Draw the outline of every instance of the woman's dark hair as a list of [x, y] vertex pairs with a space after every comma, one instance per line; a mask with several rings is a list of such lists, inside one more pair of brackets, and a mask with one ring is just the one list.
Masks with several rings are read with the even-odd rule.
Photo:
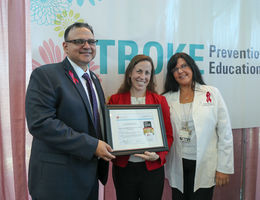
[[167, 66], [167, 70], [166, 79], [164, 87], [164, 93], [171, 91], [175, 92], [179, 90], [179, 86], [178, 82], [174, 78], [172, 70], [176, 67], [178, 59], [181, 58], [185, 60], [187, 64], [191, 69], [193, 74], [192, 79], [192, 87], [193, 91], [195, 88], [195, 84], [196, 82], [203, 85], [206, 85], [205, 82], [204, 82], [199, 69], [194, 60], [187, 54], [183, 52], [179, 53], [177, 53], [172, 56], [168, 62]]
[[152, 59], [148, 56], [141, 54], [133, 57], [128, 65], [126, 70], [125, 73], [124, 80], [122, 84], [118, 90], [117, 93], [122, 93], [129, 92], [131, 88], [132, 84], [131, 82], [131, 78], [129, 76], [132, 72], [136, 64], [137, 64], [142, 61], [146, 61], [150, 62], [152, 67], [151, 71], [151, 75], [149, 84], [147, 86], [147, 90], [151, 91], [156, 93], [155, 88], [156, 85], [154, 81], [154, 65]]
[[91, 26], [87, 23], [79, 22], [75, 22], [77, 23], [74, 23], [67, 27], [64, 34], [64, 41], [67, 41], [68, 40], [68, 36], [70, 31], [75, 28], [82, 28], [84, 27], [90, 30], [93, 35], [94, 35], [93, 29], [92, 26]]

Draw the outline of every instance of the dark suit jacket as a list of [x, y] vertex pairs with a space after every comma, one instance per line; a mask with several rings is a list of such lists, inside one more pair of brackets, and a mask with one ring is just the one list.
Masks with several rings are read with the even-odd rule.
[[[66, 58], [62, 63], [50, 64], [39, 67], [32, 72], [26, 95], [26, 114], [29, 131], [33, 135], [33, 139], [29, 167], [29, 191], [32, 196], [41, 200], [69, 200], [73, 199], [78, 200], [87, 200], [90, 191], [97, 182], [98, 175], [103, 184], [107, 182], [108, 163], [98, 158], [94, 155], [98, 142], [93, 122], [90, 105], [85, 91], [78, 77], [73, 68]], [[95, 85], [101, 105], [102, 113], [104, 113], [104, 95], [99, 80], [92, 71], [91, 73], [92, 79]]]

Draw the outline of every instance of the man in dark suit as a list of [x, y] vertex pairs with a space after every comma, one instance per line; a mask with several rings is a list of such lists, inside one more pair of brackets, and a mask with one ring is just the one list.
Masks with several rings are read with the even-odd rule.
[[[37, 68], [32, 72], [26, 95], [26, 113], [28, 128], [33, 137], [29, 168], [29, 190], [33, 200], [94, 200], [98, 199], [98, 178], [103, 184], [107, 183], [108, 161], [114, 158], [111, 147], [101, 139], [105, 136], [104, 115], [104, 94], [99, 81], [96, 75], [88, 69], [88, 64], [96, 56], [96, 42], [93, 31], [91, 26], [86, 23], [74, 23], [66, 29], [64, 36], [63, 48], [67, 55], [64, 61], [59, 63], [45, 65]], [[87, 82], [84, 77], [86, 74], [90, 77], [90, 81], [92, 85], [92, 91], [95, 96], [96, 108], [92, 100], [92, 96], [88, 90]], [[95, 115], [95, 109], [99, 115]], [[98, 116], [98, 120], [96, 122], [96, 116]]]

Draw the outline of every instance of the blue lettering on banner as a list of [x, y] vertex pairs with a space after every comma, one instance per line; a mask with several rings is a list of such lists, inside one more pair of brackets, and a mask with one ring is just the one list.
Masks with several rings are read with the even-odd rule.
[[157, 66], [155, 68], [155, 74], [157, 74], [161, 72], [163, 67], [163, 47], [157, 42], [147, 42], [144, 46], [143, 52], [144, 54], [149, 56], [150, 55], [150, 51], [151, 47], [155, 47], [157, 51]]
[[[138, 54], [138, 46], [136, 42], [131, 40], [119, 40], [118, 43], [118, 74], [124, 74], [126, 66], [125, 65], [126, 61], [130, 61], [134, 56]], [[143, 49], [143, 54], [150, 56], [151, 50], [153, 48], [155, 48], [157, 55], [157, 66], [155, 66], [155, 74], [159, 74], [162, 71], [163, 67], [163, 46], [158, 42], [154, 41], [150, 41], [146, 43], [145, 42]], [[115, 47], [115, 40], [99, 40], [97, 44], [100, 48], [100, 74], [107, 74], [107, 62], [108, 48], [111, 47]], [[189, 55], [196, 61], [202, 61], [204, 60], [202, 56], [197, 56], [196, 54], [196, 50], [203, 50], [205, 45], [201, 44], [191, 44], [187, 45], [187, 44], [182, 43], [175, 47], [177, 47], [175, 53], [179, 52], [183, 52], [186, 46], [190, 47], [189, 48]], [[174, 53], [174, 47], [173, 43], [168, 43], [167, 46], [167, 62]], [[126, 51], [127, 47], [129, 49], [128, 54]], [[204, 70], [201, 70], [202, 75], [204, 72]]]
[[195, 52], [197, 48], [198, 49], [204, 49], [204, 45], [200, 44], [190, 44], [189, 53], [190, 56], [196, 61], [203, 61], [203, 57], [199, 56], [196, 56]]
[[[126, 60], [130, 61], [134, 56], [138, 54], [138, 47], [136, 42], [132, 41], [127, 41], [119, 40], [118, 43], [118, 73], [120, 74], [124, 74], [125, 72], [125, 62]], [[131, 48], [131, 53], [127, 55], [126, 55], [125, 51], [127, 45], [128, 46]]]
[[100, 74], [107, 74], [107, 47], [109, 46], [113, 46], [115, 45], [115, 41], [113, 40], [99, 40], [97, 44], [98, 45], [100, 46]]
[[[173, 44], [172, 43], [168, 43], [168, 47], [167, 52], [168, 50], [167, 59], [167, 63], [168, 61], [174, 53], [173, 50]], [[187, 44], [179, 44], [178, 48], [176, 49], [176, 53], [181, 52], [183, 51], [186, 45]]]

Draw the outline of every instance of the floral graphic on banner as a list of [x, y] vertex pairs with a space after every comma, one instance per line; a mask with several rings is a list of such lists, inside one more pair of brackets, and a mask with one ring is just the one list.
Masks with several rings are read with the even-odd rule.
[[69, 10], [71, 5], [71, 1], [65, 0], [31, 0], [30, 8], [31, 12], [31, 18], [32, 22], [35, 22], [40, 25], [46, 24], [44, 25], [50, 25], [54, 24], [54, 20], [56, 19], [56, 15], [61, 13], [65, 10], [67, 11]]
[[70, 10], [68, 14], [67, 11], [63, 11], [62, 14], [57, 14], [57, 18], [54, 22], [54, 24], [58, 25], [54, 28], [54, 30], [59, 32], [58, 36], [61, 37], [63, 37], [65, 29], [70, 25], [74, 23], [75, 22], [84, 22], [84, 19], [79, 19], [80, 17], [80, 13], [75, 13], [75, 16], [73, 10]]
[[[62, 56], [61, 49], [58, 45], [55, 45], [52, 39], [49, 39], [49, 42], [45, 41], [43, 41], [43, 46], [40, 46], [39, 49], [39, 53], [41, 57], [44, 62], [44, 64], [47, 64], [61, 62], [66, 56], [66, 54], [64, 52]], [[34, 69], [42, 65], [42, 64], [37, 61], [33, 59], [32, 60], [32, 68]]]
[[[82, 6], [85, 0], [76, 0], [78, 5], [81, 6]], [[94, 6], [95, 6], [95, 0], [89, 0], [90, 3]], [[74, 0], [69, 0], [67, 1], [71, 2]], [[97, 1], [101, 1], [103, 0], [99, 0]]]
[[[89, 1], [94, 7], [95, 3], [95, 0], [89, 0]], [[97, 1], [101, 1], [103, 0], [99, 0]]]

